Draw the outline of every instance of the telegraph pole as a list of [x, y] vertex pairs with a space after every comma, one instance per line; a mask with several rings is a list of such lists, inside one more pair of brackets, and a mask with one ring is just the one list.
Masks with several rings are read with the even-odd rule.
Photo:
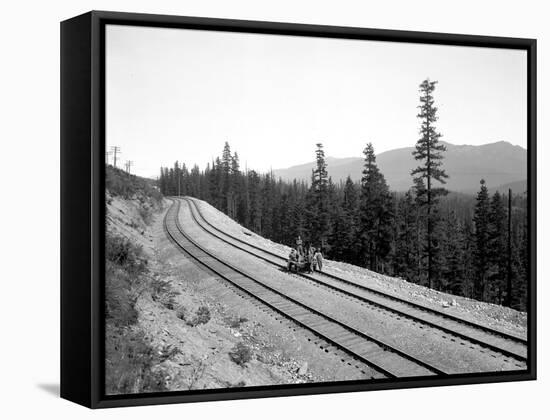
[[507, 241], [508, 239], [507, 248], [508, 259], [507, 264], [507, 287], [506, 306], [511, 307], [512, 299], [512, 250], [511, 241], [512, 225], [511, 221], [512, 217], [512, 191], [513, 190], [509, 189], [508, 198], [508, 234]]
[[126, 167], [126, 171], [129, 175], [131, 172], [131, 166], [133, 165], [133, 161], [128, 160], [125, 165]]
[[109, 162], [109, 156], [113, 153], [110, 151], [106, 151], [105, 153], [106, 163], [108, 166]]
[[117, 154], [119, 154], [121, 153], [120, 148], [119, 146], [111, 146], [111, 152], [113, 153], [114, 157], [114, 165], [112, 166], [116, 167], [117, 159]]

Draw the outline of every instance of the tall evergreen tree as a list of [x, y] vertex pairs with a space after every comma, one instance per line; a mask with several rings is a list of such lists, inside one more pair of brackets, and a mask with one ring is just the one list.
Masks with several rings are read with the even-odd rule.
[[250, 209], [251, 229], [256, 232], [261, 234], [262, 230], [262, 220], [263, 216], [262, 211], [262, 202], [260, 181], [260, 177], [256, 171], [252, 170], [247, 173], [249, 190], [250, 205]]
[[240, 168], [238, 155], [236, 151], [230, 160], [230, 167], [228, 176], [227, 199], [227, 213], [230, 217], [235, 219], [237, 216], [237, 206], [239, 190]]
[[481, 186], [477, 196], [474, 215], [475, 233], [475, 239], [474, 260], [476, 275], [474, 282], [474, 297], [478, 300], [484, 300], [486, 295], [487, 278], [489, 269], [489, 259], [488, 244], [490, 228], [490, 207], [488, 191], [483, 178], [480, 182]]
[[394, 272], [399, 275], [410, 281], [415, 281], [417, 274], [417, 254], [416, 250], [418, 246], [416, 227], [417, 217], [415, 204], [412, 192], [408, 190], [404, 197], [399, 200], [397, 204], [396, 220], [397, 234], [395, 239], [394, 264]]
[[220, 173], [222, 182], [220, 186], [221, 194], [221, 203], [223, 211], [227, 214], [230, 214], [231, 208], [232, 191], [231, 180], [231, 170], [233, 158], [230, 147], [228, 142], [225, 142], [220, 163]]
[[369, 142], [364, 150], [364, 165], [363, 174], [361, 182], [360, 229], [361, 241], [361, 249], [364, 262], [371, 270], [380, 271], [384, 271], [385, 259], [390, 250], [392, 214], [392, 199], [386, 182], [384, 177], [376, 164], [376, 158], [372, 144]]
[[201, 198], [201, 175], [199, 167], [195, 164], [192, 168], [190, 174], [188, 175], [189, 181], [189, 187], [187, 193], [194, 197]]
[[425, 251], [427, 263], [426, 277], [429, 287], [433, 287], [436, 254], [438, 249], [438, 242], [435, 233], [437, 227], [438, 219], [436, 208], [438, 201], [438, 197], [447, 193], [445, 189], [434, 185], [435, 181], [445, 185], [448, 176], [442, 168], [443, 152], [447, 149], [439, 141], [441, 134], [437, 132], [435, 125], [437, 119], [437, 108], [434, 104], [433, 92], [437, 82], [426, 79], [420, 84], [420, 111], [417, 116], [421, 121], [420, 137], [413, 152], [414, 158], [422, 163], [410, 173], [414, 177], [417, 200], [424, 214], [426, 230], [426, 240]]
[[269, 237], [273, 234], [274, 212], [274, 204], [276, 201], [276, 197], [274, 196], [275, 188], [275, 183], [273, 178], [271, 174], [267, 174], [264, 178], [263, 186], [261, 190], [261, 199], [262, 215], [261, 224], [262, 226], [261, 231], [262, 235]]
[[475, 281], [476, 277], [475, 258], [476, 240], [474, 232], [473, 218], [468, 219], [464, 219], [461, 227], [460, 234], [462, 241], [460, 245], [462, 256], [462, 270], [463, 274], [462, 285], [462, 292], [458, 295], [474, 298]]
[[530, 257], [529, 250], [529, 233], [526, 209], [522, 209], [512, 219], [514, 227], [512, 231], [512, 268], [513, 266], [512, 282], [511, 307], [518, 310], [523, 311], [527, 310], [528, 298], [527, 294], [528, 290], [529, 270]]
[[311, 186], [308, 193], [306, 205], [309, 236], [308, 240], [312, 243], [324, 248], [327, 244], [327, 240], [329, 232], [330, 212], [329, 208], [330, 204], [329, 199], [329, 183], [327, 167], [322, 143], [316, 143], [316, 165], [312, 173]]
[[342, 247], [343, 251], [342, 260], [350, 262], [355, 264], [359, 263], [359, 258], [360, 254], [359, 245], [357, 238], [359, 234], [359, 195], [358, 188], [349, 175], [348, 174], [343, 190], [343, 195], [341, 203], [343, 214], [343, 224], [342, 233], [343, 231], [344, 242]]
[[489, 262], [488, 285], [488, 298], [492, 303], [502, 304], [506, 290], [507, 262], [508, 258], [507, 253], [507, 214], [501, 194], [497, 191], [492, 197], [490, 207], [490, 221], [488, 233], [488, 238], [487, 246]]
[[445, 220], [443, 228], [443, 233], [441, 244], [441, 267], [440, 271], [441, 275], [440, 287], [443, 291], [454, 294], [461, 294], [463, 286], [464, 272], [464, 267], [463, 250], [461, 246], [463, 242], [462, 233], [462, 226], [453, 210]]

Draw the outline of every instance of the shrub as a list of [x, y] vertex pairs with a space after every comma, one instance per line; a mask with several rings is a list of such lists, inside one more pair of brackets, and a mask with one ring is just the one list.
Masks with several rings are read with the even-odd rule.
[[229, 325], [230, 327], [235, 329], [240, 327], [241, 324], [246, 322], [249, 320], [245, 317], [234, 317], [236, 318], [231, 318], [229, 321]]
[[175, 309], [177, 303], [175, 297], [180, 294], [172, 288], [171, 284], [167, 281], [155, 278], [150, 283], [151, 292], [151, 296], [153, 300], [160, 303], [168, 309], [172, 310]]
[[141, 195], [151, 200], [157, 204], [159, 204], [164, 196], [154, 186], [155, 181], [129, 174], [128, 173], [110, 165], [106, 166], [105, 186], [107, 191], [113, 196], [120, 196], [126, 199]]
[[199, 307], [196, 313], [196, 317], [198, 325], [199, 324], [205, 324], [211, 319], [211, 315], [208, 307], [204, 306], [200, 306], [202, 307]]
[[132, 286], [133, 278], [125, 271], [116, 266], [112, 263], [108, 261], [106, 267], [105, 300], [105, 316], [106, 320], [111, 322], [116, 326], [131, 326], [137, 322], [138, 315], [135, 306], [137, 301], [138, 295], [137, 291]]
[[148, 225], [152, 223], [153, 217], [153, 213], [151, 208], [145, 204], [141, 203], [143, 204], [140, 204], [138, 212], [144, 223]]
[[143, 256], [143, 251], [141, 246], [133, 244], [130, 240], [121, 236], [108, 233], [107, 232], [105, 240], [105, 259], [114, 263], [125, 268], [125, 269], [133, 274], [138, 274], [143, 273], [146, 269], [147, 261]]
[[246, 386], [246, 382], [243, 380], [240, 381], [236, 383], [228, 383], [228, 387], [231, 388], [238, 388]]
[[176, 317], [180, 319], [181, 320], [185, 321], [187, 317], [187, 310], [182, 306], [180, 306], [176, 311]]
[[190, 326], [194, 327], [201, 324], [206, 324], [211, 319], [211, 315], [209, 310], [208, 307], [204, 306], [200, 306], [197, 311], [193, 319], [186, 321], [186, 324]]
[[159, 361], [162, 362], [166, 361], [171, 359], [177, 355], [182, 353], [180, 349], [171, 345], [165, 345], [160, 349], [159, 354]]
[[240, 342], [228, 353], [231, 360], [238, 365], [242, 367], [243, 366], [250, 361], [252, 357], [252, 353], [250, 349], [244, 344]]
[[142, 332], [136, 332], [129, 329], [113, 328], [108, 326], [106, 338], [106, 354], [105, 385], [107, 394], [124, 394], [163, 391], [167, 390], [165, 378], [167, 373], [162, 369], [155, 367], [160, 361], [156, 351], [150, 344]]

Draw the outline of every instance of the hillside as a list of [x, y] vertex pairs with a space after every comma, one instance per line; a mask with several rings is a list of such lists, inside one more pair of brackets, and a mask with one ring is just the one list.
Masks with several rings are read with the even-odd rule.
[[[465, 145], [455, 145], [443, 142], [447, 148], [445, 155], [444, 167], [450, 177], [447, 184], [448, 190], [467, 192], [477, 191], [480, 179], [484, 178], [489, 188], [493, 188], [507, 184], [525, 180], [527, 176], [527, 155], [526, 150], [519, 146], [515, 146], [507, 142], [502, 141], [479, 146]], [[410, 171], [418, 165], [412, 155], [413, 147], [407, 147], [380, 153], [377, 157], [377, 162], [391, 189], [395, 191], [405, 191], [412, 186]], [[354, 181], [360, 181], [363, 164], [363, 158], [327, 158], [327, 167], [329, 174], [336, 183], [350, 175]], [[308, 163], [287, 168], [274, 170], [274, 175], [288, 181], [295, 179], [310, 181], [311, 171], [315, 162]]]
[[122, 394], [140, 392], [162, 391], [168, 389], [163, 376], [167, 373], [159, 366], [164, 358], [163, 353], [166, 349], [156, 347], [151, 345], [146, 331], [140, 323], [142, 312], [140, 308], [140, 297], [147, 298], [157, 295], [166, 296], [170, 291], [168, 285], [154, 282], [150, 266], [154, 253], [153, 242], [154, 236], [150, 225], [158, 219], [164, 203], [163, 197], [149, 180], [132, 175], [111, 166], [106, 166], [106, 221], [105, 256], [105, 306], [106, 336], [105, 340], [106, 364], [106, 393], [111, 394]]

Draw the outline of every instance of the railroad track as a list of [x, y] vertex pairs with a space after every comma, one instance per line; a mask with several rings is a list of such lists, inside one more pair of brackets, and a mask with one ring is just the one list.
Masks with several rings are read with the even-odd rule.
[[[297, 273], [297, 275], [332, 291], [387, 312], [400, 319], [404, 318], [425, 327], [436, 329], [445, 338], [453, 341], [462, 340], [510, 359], [509, 362], [513, 362], [516, 368], [526, 368], [527, 358], [527, 340], [486, 326], [469, 321], [447, 313], [394, 296], [330, 273], [324, 272], [313, 274]], [[193, 199], [187, 197], [183, 199], [188, 203], [194, 221], [205, 231], [230, 245], [282, 269], [286, 267], [286, 258], [276, 253], [245, 241], [219, 229], [207, 220]]]
[[252, 275], [222, 259], [195, 242], [182, 228], [178, 219], [181, 201], [175, 199], [164, 217], [164, 229], [173, 243], [198, 263], [216, 276], [268, 308], [351, 357], [354, 361], [358, 361], [372, 369], [377, 374], [371, 377], [387, 378], [447, 375], [443, 370], [381, 341], [298, 300], [293, 298], [263, 282], [257, 275]]

